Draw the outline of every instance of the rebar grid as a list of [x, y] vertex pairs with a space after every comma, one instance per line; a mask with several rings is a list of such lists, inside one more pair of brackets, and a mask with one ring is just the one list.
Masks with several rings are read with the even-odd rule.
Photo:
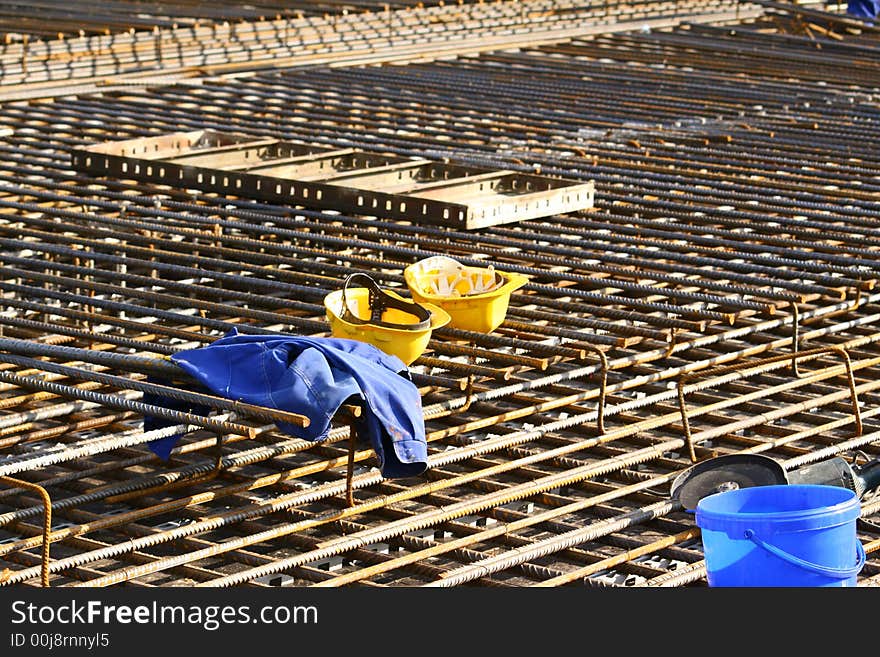
[[[10, 568], [5, 585], [250, 586], [671, 586], [706, 585], [698, 530], [668, 493], [671, 480], [693, 461], [733, 452], [760, 452], [801, 463], [835, 454], [851, 459], [878, 452], [877, 269], [877, 137], [864, 128], [878, 117], [870, 81], [880, 63], [871, 34], [811, 38], [790, 16], [776, 14], [753, 23], [633, 32], [404, 66], [295, 68], [189, 86], [156, 86], [1, 107], [0, 124], [14, 131], [0, 143], [0, 293], [0, 472], [48, 490], [51, 507], [25, 487], [0, 490], [0, 569]], [[176, 418], [185, 435], [166, 464], [146, 450], [142, 419], [145, 378], [175, 352], [208, 344], [229, 330], [328, 335], [321, 301], [351, 269], [367, 271], [386, 286], [402, 288], [402, 267], [434, 252], [527, 273], [531, 283], [513, 297], [507, 321], [489, 336], [442, 329], [411, 370], [423, 397], [431, 468], [416, 480], [382, 480], [371, 450], [352, 442], [342, 417], [325, 443], [313, 444], [279, 433], [268, 410], [213, 406], [227, 415]], [[274, 205], [123, 180], [92, 179], [70, 170], [67, 148], [97, 141], [160, 134], [181, 129], [213, 129], [597, 180], [596, 210], [470, 232]], [[870, 558], [860, 578], [866, 586], [877, 580], [876, 503], [866, 499], [858, 531]], [[37, 518], [51, 518], [51, 555]], [[677, 382], [687, 394], [685, 423], [678, 403]]]

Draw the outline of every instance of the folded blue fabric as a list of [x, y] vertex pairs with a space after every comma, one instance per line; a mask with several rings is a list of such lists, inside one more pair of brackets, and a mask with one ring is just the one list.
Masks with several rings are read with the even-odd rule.
[[[356, 421], [358, 435], [367, 438], [378, 457], [380, 470], [385, 478], [401, 478], [419, 475], [427, 469], [427, 449], [420, 393], [409, 377], [409, 370], [401, 360], [367, 343], [347, 339], [273, 335], [242, 334], [233, 328], [227, 335], [205, 347], [179, 352], [170, 358], [191, 376], [218, 396], [305, 415], [311, 423], [305, 428], [280, 422], [276, 425], [285, 433], [311, 441], [320, 441], [327, 437], [332, 419], [341, 405], [352, 397], [363, 405], [363, 413]], [[173, 445], [165, 439], [148, 444], [155, 453], [166, 459]]]
[[848, 0], [847, 11], [848, 14], [855, 16], [870, 18], [877, 18], [880, 13], [880, 0]]

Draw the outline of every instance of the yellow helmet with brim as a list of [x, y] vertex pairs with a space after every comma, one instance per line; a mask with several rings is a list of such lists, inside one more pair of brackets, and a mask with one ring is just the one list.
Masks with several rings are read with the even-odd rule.
[[381, 289], [371, 277], [362, 273], [353, 273], [346, 278], [342, 288], [328, 294], [323, 300], [332, 336], [340, 338], [354, 339], [372, 344], [386, 353], [397, 356], [408, 366], [418, 358], [426, 349], [433, 330], [449, 324], [451, 317], [443, 309], [431, 303], [421, 303], [406, 299], [393, 291]]
[[528, 283], [528, 278], [522, 274], [498, 271], [491, 265], [484, 268], [465, 266], [449, 256], [431, 256], [407, 267], [404, 271], [404, 278], [414, 300], [420, 303], [432, 303], [446, 311], [451, 317], [450, 326], [459, 329], [484, 333], [491, 332], [504, 322], [512, 292]]

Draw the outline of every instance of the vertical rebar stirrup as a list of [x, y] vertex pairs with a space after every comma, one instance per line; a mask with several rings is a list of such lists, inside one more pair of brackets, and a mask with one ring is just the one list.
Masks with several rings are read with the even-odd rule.
[[600, 348], [585, 343], [584, 347], [593, 352], [600, 358], [600, 373], [601, 377], [599, 395], [597, 407], [597, 428], [599, 435], [605, 434], [605, 426], [604, 419], [606, 400], [607, 377], [609, 366], [607, 356]]
[[41, 567], [41, 581], [43, 587], [49, 587], [50, 540], [52, 521], [52, 504], [51, 499], [47, 491], [42, 487], [36, 484], [30, 482], [7, 476], [0, 476], [0, 481], [15, 487], [25, 488], [33, 491], [39, 494], [44, 508], [44, 516], [42, 550]]
[[[770, 365], [777, 362], [791, 359], [793, 367], [797, 360], [807, 357], [815, 357], [824, 353], [835, 353], [840, 354], [844, 364], [850, 396], [856, 432], [856, 436], [861, 436], [863, 432], [863, 425], [852, 364], [848, 351], [840, 345], [832, 345], [803, 351], [799, 351], [791, 355], [782, 355], [759, 360], [754, 362], [740, 363], [702, 371], [697, 373], [704, 375], [709, 374], [714, 377], [721, 374]], [[686, 372], [678, 380], [676, 384], [679, 409], [689, 457], [692, 463], [697, 462], [685, 399], [685, 384], [690, 377], [694, 376], [695, 372]], [[795, 371], [797, 378], [802, 378], [800, 374]]]
[[351, 507], [355, 506], [355, 502], [353, 492], [353, 480], [355, 457], [357, 442], [357, 434], [354, 419], [350, 419], [349, 425], [348, 457], [346, 475], [346, 486], [345, 495], [347, 506]]

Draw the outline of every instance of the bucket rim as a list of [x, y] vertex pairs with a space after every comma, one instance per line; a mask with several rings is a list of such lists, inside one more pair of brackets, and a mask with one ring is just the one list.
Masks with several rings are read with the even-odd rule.
[[[696, 522], [699, 527], [710, 530], [732, 530], [737, 531], [759, 525], [772, 525], [778, 529], [788, 531], [797, 531], [830, 527], [854, 521], [860, 516], [861, 504], [856, 492], [844, 487], [819, 484], [775, 484], [719, 492], [702, 498], [696, 508]], [[838, 501], [826, 505], [797, 509], [777, 511], [745, 512], [713, 508], [716, 504], [727, 503], [733, 498], [739, 497], [752, 498], [756, 496], [771, 496], [784, 488], [786, 493], [794, 494], [798, 492], [817, 492], [836, 493]]]

